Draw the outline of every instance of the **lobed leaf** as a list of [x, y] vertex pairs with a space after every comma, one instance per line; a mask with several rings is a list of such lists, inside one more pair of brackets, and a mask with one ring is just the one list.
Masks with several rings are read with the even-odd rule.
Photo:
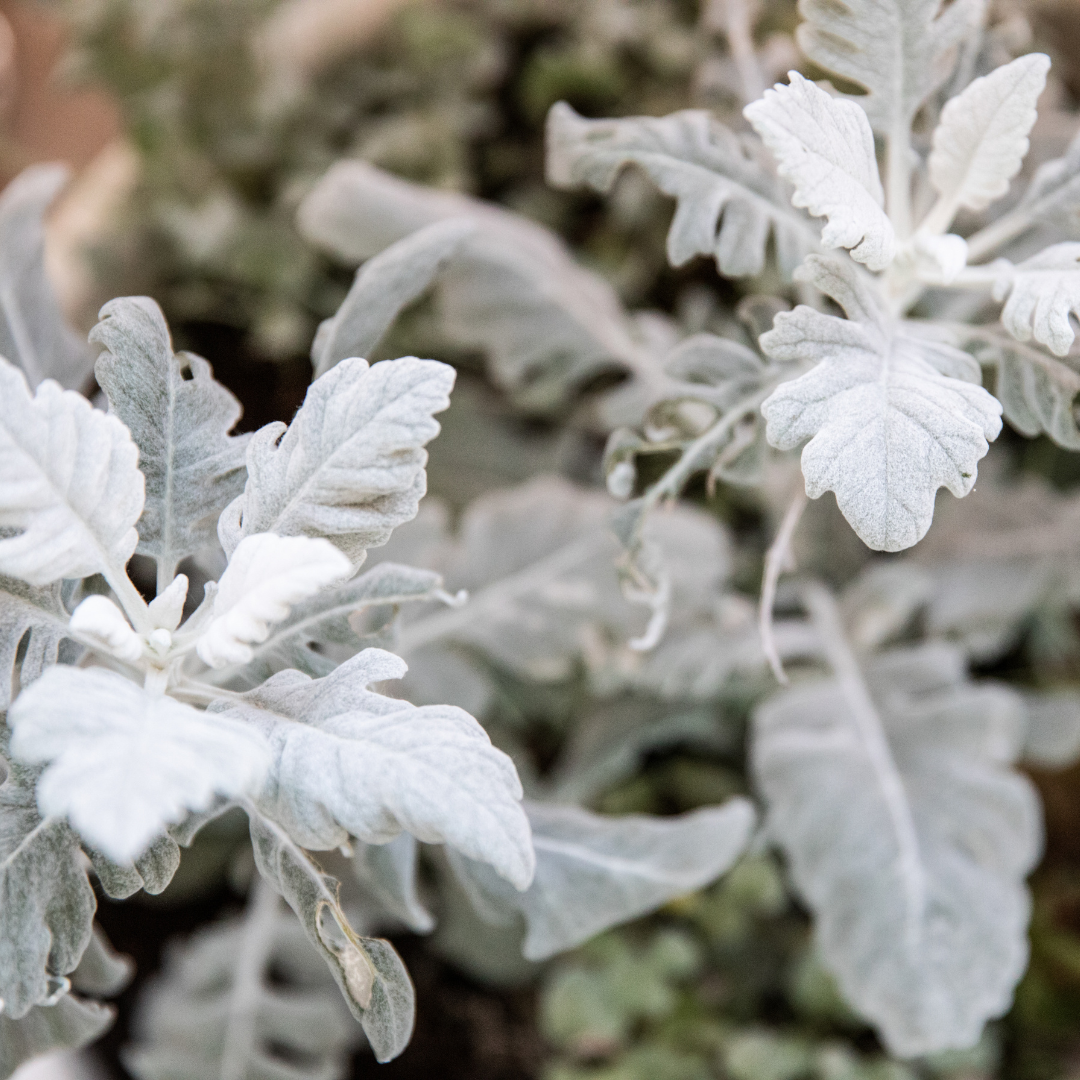
[[[5, 710], [10, 701], [13, 685], [28, 685], [59, 658], [62, 643], [68, 632], [68, 614], [63, 604], [60, 583], [35, 588], [15, 578], [0, 577], [0, 702]], [[25, 649], [19, 653], [25, 640]]]
[[172, 698], [146, 690], [111, 671], [55, 666], [19, 695], [9, 712], [12, 752], [23, 762], [48, 763], [38, 783], [37, 800], [44, 814], [66, 817], [91, 846], [122, 865], [142, 855], [169, 824], [179, 822], [189, 810], [207, 810], [217, 794], [239, 797], [261, 785], [268, 766], [267, 748], [258, 734], [244, 725], [207, 715]]
[[892, 260], [897, 249], [894, 229], [884, 210], [884, 195], [877, 169], [873, 134], [864, 112], [852, 102], [831, 96], [795, 71], [789, 73], [790, 85], [778, 84], [742, 111], [777, 160], [780, 174], [794, 185], [793, 205], [806, 208], [814, 216], [828, 218], [820, 239], [826, 248], [848, 248], [853, 258], [874, 270], [883, 270]]
[[766, 244], [771, 233], [775, 238], [778, 262], [787, 276], [818, 243], [817, 229], [801, 214], [791, 208], [784, 191], [764, 165], [750, 156], [748, 145], [704, 111], [685, 110], [663, 118], [640, 117], [586, 121], [564, 103], [553, 105], [547, 121], [548, 179], [557, 188], [585, 184], [606, 194], [623, 168], [632, 163], [643, 169], [661, 190], [678, 201], [666, 244], [671, 265], [682, 266], [697, 254], [712, 257], [725, 277], [757, 275], [764, 269]]
[[274, 761], [270, 777], [258, 800], [259, 807], [304, 847], [324, 850], [340, 846], [351, 834], [368, 843], [388, 842], [404, 829], [425, 842], [454, 844], [469, 856], [489, 862], [517, 888], [524, 888], [532, 877], [533, 857], [527, 822], [520, 806], [521, 786], [510, 759], [492, 746], [482, 727], [464, 711], [450, 706], [415, 706], [368, 690], [369, 684], [402, 677], [407, 667], [401, 659], [381, 650], [367, 649], [316, 681], [296, 671], [284, 671], [238, 700], [219, 700], [209, 709], [219, 719], [247, 722], [271, 743]]
[[1026, 342], [1034, 338], [1058, 356], [1066, 356], [1076, 336], [1070, 322], [1070, 315], [1080, 316], [1080, 243], [1066, 242], [1053, 245], [1013, 267], [1008, 265], [1002, 269], [993, 293], [995, 300], [1007, 299], [1001, 315], [1002, 324], [1019, 341]]
[[144, 479], [138, 468], [138, 450], [127, 429], [117, 418], [95, 410], [85, 398], [46, 379], [31, 398], [24, 375], [0, 357], [0, 528], [21, 531], [0, 540], [0, 573], [43, 587], [61, 578], [75, 578], [122, 568], [135, 549], [139, 539], [135, 528], [144, 504]]
[[112, 1007], [65, 993], [53, 1006], [34, 1006], [23, 1018], [15, 1019], [0, 1013], [0, 1080], [7, 1080], [15, 1074], [19, 1066], [51, 1051], [80, 1049], [96, 1041], [111, 1027], [115, 1017], [115, 1011]]
[[109, 401], [110, 412], [124, 422], [138, 446], [140, 467], [146, 479], [146, 501], [138, 526], [140, 552], [153, 557], [171, 571], [180, 560], [214, 544], [216, 523], [223, 508], [242, 491], [244, 480], [244, 449], [250, 436], [229, 436], [240, 416], [242, 407], [232, 393], [213, 378], [211, 366], [198, 355], [173, 352], [168, 326], [158, 305], [146, 296], [114, 299], [102, 308], [89, 340], [105, 348], [95, 367], [96, 378]]
[[1001, 429], [1001, 405], [978, 384], [978, 368], [967, 354], [949, 345], [912, 337], [897, 326], [849, 263], [812, 255], [799, 275], [838, 302], [848, 316], [846, 321], [804, 306], [777, 316], [773, 330], [761, 337], [762, 350], [777, 360], [817, 361], [808, 373], [780, 385], [762, 405], [768, 442], [782, 450], [793, 449], [809, 438], [801, 456], [807, 494], [814, 499], [832, 489], [842, 513], [865, 543], [876, 550], [898, 551], [915, 544], [926, 532], [932, 520], [936, 491], [944, 485], [959, 499], [974, 487], [978, 462]]
[[291, 424], [271, 423], [256, 433], [247, 448], [248, 477], [245, 490], [222, 514], [218, 528], [220, 541], [230, 557], [244, 537], [269, 531], [284, 536], [304, 535], [328, 538], [358, 565], [367, 549], [385, 543], [394, 527], [413, 517], [426, 487], [424, 445], [438, 434], [439, 426], [431, 415], [448, 407], [455, 371], [445, 364], [410, 357], [368, 366], [364, 359], [354, 358], [342, 362], [315, 381]]

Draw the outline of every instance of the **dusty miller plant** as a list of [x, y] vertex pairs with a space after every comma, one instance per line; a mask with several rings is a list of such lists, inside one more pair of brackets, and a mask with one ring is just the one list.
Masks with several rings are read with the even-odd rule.
[[[359, 573], [369, 553], [415, 516], [426, 486], [424, 445], [440, 431], [434, 415], [447, 408], [455, 371], [444, 363], [410, 357], [370, 365], [362, 358], [473, 231], [468, 220], [436, 225], [364, 266], [340, 311], [321, 328], [312, 350], [316, 377], [291, 423], [230, 435], [241, 411], [198, 355], [176, 352], [157, 304], [134, 296], [107, 303], [89, 337], [97, 355], [101, 408], [72, 388], [84, 384], [94, 358], [64, 327], [43, 271], [42, 216], [64, 178], [55, 168], [28, 170], [0, 199], [0, 249], [3, 250], [3, 359], [0, 359], [0, 633], [5, 707], [0, 785], [0, 1073], [52, 1047], [85, 1045], [112, 1021], [106, 998], [131, 974], [93, 925], [96, 887], [112, 898], [162, 892], [201, 826], [231, 807], [247, 813], [258, 880], [240, 928], [222, 924], [189, 949], [149, 1008], [128, 1067], [141, 1076], [338, 1075], [360, 1029], [379, 1061], [404, 1049], [414, 1024], [413, 990], [405, 967], [387, 940], [363, 935], [354, 927], [389, 919], [425, 933], [433, 928], [417, 876], [418, 842], [446, 849], [448, 865], [473, 904], [527, 925], [524, 955], [539, 960], [702, 885], [731, 866], [749, 840], [756, 814], [744, 798], [675, 819], [605, 818], [563, 801], [523, 801], [518, 772], [467, 711], [427, 700], [416, 706], [379, 690], [402, 678], [408, 664], [384, 648], [365, 648], [374, 635], [412, 658], [393, 614], [405, 603], [437, 612], [412, 625], [417, 669], [459, 634], [490, 631], [506, 616], [505, 603], [546, 583], [548, 576], [499, 564], [516, 546], [470, 553], [511, 578], [480, 591], [447, 593], [438, 570], [383, 560]], [[612, 565], [587, 494], [559, 487], [538, 493], [580, 558]], [[347, 912], [338, 881], [324, 866], [334, 859], [367, 891], [368, 911]], [[134, 555], [156, 568], [148, 599], [128, 575]], [[605, 602], [616, 625], [625, 602], [612, 575]], [[189, 595], [189, 573], [207, 581], [201, 597]], [[339, 990], [347, 1013], [327, 997], [329, 982]], [[281, 895], [300, 919], [283, 923]], [[271, 965], [289, 991], [270, 985]]]

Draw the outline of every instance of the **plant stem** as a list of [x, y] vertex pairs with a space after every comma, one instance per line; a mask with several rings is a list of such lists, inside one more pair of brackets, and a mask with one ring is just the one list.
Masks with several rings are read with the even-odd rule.
[[142, 633], [149, 633], [153, 628], [150, 621], [147, 604], [123, 569], [118, 570], [105, 570], [105, 577], [135, 629]]
[[796, 528], [808, 502], [804, 487], [800, 485], [799, 489], [786, 512], [773, 542], [766, 554], [759, 610], [759, 630], [764, 653], [777, 681], [785, 685], [789, 681], [782, 664], [777, 648], [773, 632], [773, 612], [776, 590], [780, 575], [786, 569], [791, 554], [790, 549]]
[[886, 169], [887, 183], [886, 194], [888, 215], [892, 223], [898, 239], [902, 241], [908, 239], [912, 231], [910, 152], [910, 127], [905, 124], [887, 138], [886, 151]]

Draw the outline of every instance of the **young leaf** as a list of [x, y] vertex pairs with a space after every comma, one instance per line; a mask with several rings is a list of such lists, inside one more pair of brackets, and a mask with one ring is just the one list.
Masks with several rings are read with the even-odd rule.
[[212, 618], [196, 644], [197, 654], [208, 666], [218, 668], [234, 663], [246, 663], [254, 659], [252, 644], [264, 642], [270, 634], [270, 624], [287, 619], [292, 605], [352, 576], [353, 566], [349, 559], [326, 539], [301, 536], [282, 537], [271, 533], [252, 534], [241, 540], [219, 582], [213, 601]]
[[876, 550], [899, 551], [918, 542], [932, 521], [936, 491], [944, 485], [959, 499], [974, 487], [977, 463], [1001, 429], [1001, 405], [978, 384], [979, 370], [971, 357], [949, 345], [913, 338], [896, 325], [851, 266], [833, 258], [811, 256], [798, 275], [834, 299], [847, 312], [847, 321], [803, 306], [776, 317], [774, 329], [760, 339], [764, 352], [778, 360], [817, 361], [815, 368], [798, 378], [781, 384], [762, 405], [770, 444], [788, 451], [810, 438], [801, 455], [807, 493], [812, 499], [834, 490], [839, 508], [862, 540]]
[[183, 943], [174, 943], [167, 952], [165, 970], [143, 990], [135, 1019], [135, 1042], [123, 1050], [124, 1067], [141, 1080], [206, 1080], [211, 1077], [286, 1076], [293, 1080], [338, 1080], [345, 1074], [347, 1059], [361, 1032], [344, 1007], [328, 972], [293, 915], [283, 909], [276, 891], [257, 879], [243, 920], [223, 919], [206, 926]]
[[144, 296], [115, 299], [103, 307], [89, 339], [108, 350], [100, 355], [94, 371], [109, 401], [110, 411], [126, 424], [139, 448], [139, 465], [146, 478], [146, 504], [138, 526], [140, 552], [156, 558], [166, 570], [165, 581], [171, 580], [171, 571], [181, 559], [214, 544], [217, 519], [224, 507], [241, 492], [244, 481], [244, 449], [249, 436], [229, 436], [242, 410], [233, 394], [214, 379], [208, 362], [189, 353], [174, 354], [167, 325], [158, 304]]
[[472, 857], [489, 862], [518, 888], [525, 888], [532, 876], [533, 858], [527, 821], [520, 806], [521, 787], [510, 759], [492, 746], [482, 727], [468, 713], [450, 706], [416, 707], [366, 689], [372, 683], [401, 678], [407, 667], [396, 655], [369, 648], [317, 681], [295, 671], [282, 672], [238, 700], [221, 700], [210, 707], [216, 718], [244, 721], [261, 731], [273, 748], [274, 766], [258, 805], [304, 847], [324, 850], [342, 845], [350, 834], [370, 843], [387, 842], [404, 830], [429, 843], [450, 843]]
[[790, 206], [785, 192], [770, 171], [747, 153], [749, 148], [705, 111], [682, 111], [663, 118], [640, 117], [598, 120], [584, 120], [563, 102], [552, 106], [547, 125], [548, 179], [557, 188], [586, 184], [602, 193], [610, 190], [619, 173], [628, 163], [641, 167], [664, 193], [678, 200], [667, 242], [668, 261], [679, 267], [698, 254], [715, 258], [720, 273], [730, 277], [757, 275], [764, 267], [766, 246], [770, 233], [774, 234], [780, 267], [787, 276], [818, 243], [817, 227]]
[[68, 328], [45, 268], [43, 218], [70, 176], [66, 166], [50, 164], [29, 166], [5, 187], [0, 198], [0, 355], [22, 369], [32, 389], [48, 378], [71, 390], [83, 390], [93, 366], [93, 354], [85, 342]]
[[[5, 766], [6, 780], [0, 787], [0, 998], [5, 1004], [0, 1020], [20, 1020], [56, 990], [56, 979], [69, 974], [76, 968], [90, 940], [96, 901], [81, 861], [77, 837], [61, 818], [41, 816], [35, 803], [34, 789], [37, 773], [0, 756], [0, 765]], [[0, 1039], [0, 1055], [7, 1045]]]
[[52, 1006], [34, 1006], [23, 1018], [14, 1019], [0, 1012], [0, 1080], [9, 1080], [15, 1073], [19, 1066], [51, 1051], [79, 1049], [94, 1042], [110, 1028], [115, 1018], [115, 1010], [109, 1006], [81, 999], [71, 994], [66, 994]]
[[865, 109], [874, 130], [887, 136], [900, 134], [906, 141], [911, 122], [929, 95], [947, 79], [954, 65], [957, 46], [980, 22], [985, 0], [955, 0], [942, 11], [942, 0], [846, 0], [841, 6], [829, 0], [802, 0], [798, 8], [805, 21], [798, 27], [797, 40], [802, 51], [815, 63], [866, 89], [866, 94], [851, 98]]
[[1080, 316], [1080, 243], [1066, 242], [1053, 245], [1015, 266], [1003, 269], [993, 292], [994, 298], [999, 301], [1008, 297], [1001, 314], [1002, 325], [1018, 340], [1024, 342], [1034, 338], [1058, 356], [1066, 356], [1076, 336], [1070, 322], [1070, 315]]
[[415, 1015], [415, 994], [405, 967], [389, 942], [358, 936], [350, 925], [338, 901], [339, 882], [320, 871], [307, 854], [276, 823], [251, 810], [251, 840], [259, 873], [285, 898], [299, 918], [306, 935], [325, 960], [351, 1012], [360, 1021], [377, 1060], [385, 1063], [401, 1053], [411, 1038]]
[[312, 347], [312, 361], [315, 377], [320, 376], [345, 358], [368, 357], [403, 308], [419, 297], [459, 251], [464, 240], [476, 231], [476, 226], [467, 219], [451, 219], [429, 225], [394, 243], [365, 263], [356, 274], [353, 285], [335, 315], [321, 324]]
[[138, 543], [135, 525], [144, 506], [144, 479], [138, 468], [138, 449], [121, 421], [94, 409], [85, 398], [50, 381], [43, 382], [32, 399], [23, 374], [0, 357], [0, 527], [21, 530], [18, 535], [0, 539], [0, 572], [41, 587], [57, 580], [122, 569]]
[[823, 959], [851, 1005], [877, 1026], [890, 1052], [905, 1057], [974, 1045], [988, 1019], [1004, 1013], [1027, 960], [1026, 931], [1030, 905], [1023, 881], [1040, 853], [1040, 824], [1037, 798], [1028, 780], [1008, 768], [1022, 740], [1023, 709], [1016, 695], [1002, 687], [966, 684], [961, 657], [942, 645], [931, 645], [885, 654], [866, 665], [863, 677], [852, 659], [834, 679], [807, 683], [774, 696], [758, 708], [754, 720], [753, 769], [768, 804], [767, 828], [786, 854], [795, 884], [815, 915], [815, 935]]
[[524, 893], [515, 893], [482, 865], [451, 853], [452, 862], [465, 887], [476, 897], [481, 917], [488, 910], [496, 917], [518, 910], [524, 915], [528, 929], [522, 951], [528, 960], [542, 960], [581, 944], [602, 931], [656, 909], [673, 898], [702, 888], [733, 865], [747, 845], [757, 817], [750, 801], [736, 797], [721, 807], [707, 807], [673, 818], [652, 818], [642, 815], [603, 817], [575, 807], [526, 803], [537, 856], [537, 871], [533, 883]]
[[117, 605], [105, 596], [94, 594], [82, 601], [72, 614], [69, 629], [101, 651], [133, 664], [141, 658], [143, 653], [143, 639], [131, 626], [126, 617]]
[[385, 543], [394, 527], [413, 517], [426, 486], [424, 445], [438, 434], [439, 426], [431, 415], [447, 408], [455, 370], [442, 363], [410, 357], [369, 366], [359, 357], [343, 361], [313, 383], [291, 425], [272, 423], [257, 431], [247, 449], [248, 480], [244, 492], [222, 514], [217, 532], [230, 557], [244, 537], [263, 532], [327, 537], [357, 564], [363, 559], [366, 549]]
[[930, 213], [940, 227], [945, 228], [959, 207], [980, 211], [1007, 192], [1010, 181], [1019, 170], [1029, 145], [1028, 136], [1036, 119], [1036, 101], [1043, 90], [1050, 65], [1049, 57], [1037, 53], [1023, 56], [975, 80], [946, 103], [933, 136], [933, 148], [928, 161], [929, 178], [942, 199], [942, 209]]
[[897, 247], [893, 227], [883, 209], [884, 196], [877, 168], [873, 135], [864, 111], [851, 102], [831, 96], [795, 71], [789, 72], [790, 85], [778, 84], [743, 112], [778, 161], [779, 172], [794, 185], [793, 205], [806, 208], [815, 216], [828, 218], [821, 237], [825, 248], [849, 248], [853, 258], [874, 270], [882, 270], [892, 261]]
[[336, 660], [327, 654], [326, 646], [350, 649], [355, 654], [363, 641], [353, 624], [354, 617], [369, 607], [394, 607], [404, 603], [438, 599], [443, 589], [443, 579], [438, 573], [388, 562], [380, 562], [344, 586], [326, 590], [293, 606], [289, 617], [273, 627], [265, 641], [252, 646], [253, 659], [236, 678], [245, 687], [257, 686], [278, 671], [294, 668], [313, 677], [326, 676], [337, 666]]
[[[0, 577], [0, 701], [5, 709], [10, 701], [13, 683], [17, 675], [19, 685], [27, 685], [40, 675], [45, 668], [57, 662], [62, 641], [67, 635], [68, 615], [61, 598], [61, 587], [59, 583], [36, 589], [17, 579]], [[20, 658], [20, 646], [25, 638], [25, 649]]]
[[38, 804], [46, 814], [68, 817], [76, 829], [93, 846], [118, 863], [128, 863], [141, 855], [169, 824], [181, 821], [187, 811], [208, 809], [215, 795], [240, 796], [257, 789], [267, 772], [268, 756], [264, 741], [250, 728], [223, 718], [213, 718], [162, 694], [155, 694], [108, 670], [55, 666], [19, 695], [9, 712], [13, 752], [21, 761], [50, 763], [38, 783]]
[[298, 214], [298, 227], [311, 242], [351, 261], [366, 259], [405, 240], [410, 234], [439, 222], [471, 222], [473, 229], [441, 275], [436, 286], [441, 329], [456, 345], [485, 352], [493, 380], [527, 410], [545, 412], [567, 407], [583, 383], [606, 371], [624, 371], [630, 385], [619, 388], [622, 395], [632, 397], [631, 386], [639, 387], [642, 398], [650, 398], [664, 382], [658, 364], [607, 280], [578, 265], [561, 237], [533, 222], [492, 205], [456, 193], [437, 191], [410, 183], [358, 160], [335, 163], [304, 201]]

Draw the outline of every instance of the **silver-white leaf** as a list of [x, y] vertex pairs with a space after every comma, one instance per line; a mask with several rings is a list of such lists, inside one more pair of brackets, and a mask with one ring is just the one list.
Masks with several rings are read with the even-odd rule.
[[82, 601], [72, 614], [69, 626], [71, 631], [94, 646], [129, 663], [136, 663], [143, 655], [143, 640], [131, 626], [126, 617], [113, 601], [104, 596], [93, 594]]
[[135, 526], [144, 506], [144, 479], [138, 468], [138, 450], [126, 427], [115, 417], [94, 409], [85, 398], [46, 379], [31, 398], [23, 373], [0, 357], [0, 528], [21, 530], [0, 540], [0, 572], [41, 587], [57, 580], [122, 569], [139, 543]]
[[942, 216], [949, 219], [959, 206], [979, 212], [1007, 192], [1010, 181], [1018, 172], [1029, 145], [1028, 136], [1036, 120], [1036, 102], [1044, 87], [1051, 61], [1044, 54], [1034, 53], [1018, 58], [975, 80], [946, 103], [933, 136], [933, 148], [928, 161], [929, 179], [947, 207]]
[[944, 486], [959, 498], [967, 494], [975, 484], [977, 464], [1001, 429], [1001, 405], [978, 384], [979, 370], [971, 357], [952, 346], [906, 335], [851, 266], [833, 258], [811, 256], [798, 275], [837, 301], [849, 317], [845, 320], [802, 306], [776, 317], [774, 329], [761, 337], [762, 349], [778, 360], [816, 361], [816, 366], [798, 378], [781, 384], [762, 405], [770, 444], [788, 451], [808, 440], [801, 458], [807, 494], [814, 499], [832, 489], [845, 517], [868, 547], [895, 552], [914, 545], [927, 531], [932, 520], [937, 489]]
[[438, 434], [439, 426], [432, 415], [448, 407], [455, 369], [439, 362], [409, 357], [368, 366], [365, 360], [353, 357], [340, 363], [310, 385], [304, 403], [288, 427], [277, 421], [256, 432], [247, 449], [248, 480], [244, 492], [222, 513], [217, 533], [227, 553], [232, 554], [243, 537], [265, 532], [326, 537], [358, 564], [367, 549], [385, 543], [394, 527], [412, 518], [426, 489], [424, 445]]
[[266, 774], [270, 759], [264, 740], [247, 726], [218, 717], [211, 717], [171, 698], [146, 690], [111, 671], [55, 666], [19, 695], [9, 712], [13, 754], [23, 762], [48, 763], [38, 784], [37, 799], [43, 814], [68, 818], [76, 830], [93, 846], [118, 863], [128, 863], [141, 855], [169, 824], [180, 822], [189, 812], [208, 809], [216, 796], [241, 797], [257, 791]]
[[1003, 268], [993, 292], [995, 300], [1007, 299], [1001, 314], [1002, 325], [1019, 341], [1026, 342], [1034, 338], [1058, 356], [1066, 356], [1076, 335], [1070, 320], [1071, 315], [1080, 316], [1080, 242], [1065, 242], [1052, 245], [1014, 267]]
[[780, 174], [794, 185], [793, 205], [806, 208], [813, 216], [828, 218], [821, 237], [825, 248], [848, 248], [853, 258], [875, 271], [885, 269], [896, 253], [896, 236], [884, 209], [884, 195], [878, 173], [873, 134], [864, 111], [852, 102], [833, 97], [793, 70], [788, 85], [778, 84], [743, 111], [777, 161]]
[[12, 684], [17, 676], [19, 685], [26, 686], [58, 660], [63, 639], [67, 636], [68, 615], [62, 601], [60, 583], [36, 589], [17, 579], [0, 577], [0, 702], [5, 710], [10, 700]]
[[234, 551], [214, 596], [211, 620], [196, 642], [196, 652], [208, 666], [218, 668], [234, 663], [247, 663], [254, 658], [253, 644], [264, 642], [270, 634], [270, 626], [287, 618], [293, 605], [351, 576], [353, 569], [351, 561], [328, 540], [303, 536], [280, 537], [270, 532], [245, 536]]
[[93, 368], [93, 353], [86, 343], [67, 326], [44, 265], [44, 216], [70, 177], [68, 168], [55, 163], [29, 166], [7, 185], [0, 197], [0, 355], [22, 368], [32, 389], [48, 378], [71, 390], [83, 390]]
[[304, 847], [324, 850], [342, 845], [350, 834], [372, 844], [390, 841], [404, 829], [425, 842], [452, 844], [470, 857], [489, 862], [517, 888], [525, 888], [532, 877], [534, 862], [527, 821], [520, 805], [521, 786], [510, 758], [492, 746], [482, 727], [463, 710], [449, 706], [415, 706], [368, 690], [372, 683], [401, 678], [407, 667], [401, 659], [379, 649], [367, 649], [316, 681], [296, 671], [284, 671], [238, 700], [221, 700], [210, 707], [214, 715], [246, 722], [263, 734], [273, 749], [274, 767], [258, 806]]
[[852, 1006], [876, 1025], [890, 1051], [903, 1057], [974, 1045], [986, 1021], [1004, 1013], [1027, 962], [1027, 924], [1031, 906], [1023, 881], [1041, 853], [1041, 824], [1037, 797], [1029, 781], [1010, 769], [1023, 740], [1024, 710], [1018, 696], [1004, 687], [965, 683], [962, 656], [943, 645], [887, 653], [865, 665], [865, 677], [872, 699], [848, 678], [809, 682], [774, 696], [758, 708], [754, 719], [753, 768], [768, 806], [767, 828], [786, 854], [795, 884], [815, 915], [815, 933], [823, 959]]
[[536, 877], [529, 889], [516, 894], [481, 865], [455, 857], [455, 868], [478, 903], [480, 914], [493, 917], [519, 910], [528, 925], [522, 953], [529, 960], [541, 960], [575, 947], [604, 930], [652, 911], [673, 898], [698, 890], [729, 869], [746, 848], [757, 818], [751, 802], [737, 797], [719, 807], [706, 807], [676, 817], [656, 818], [643, 815], [604, 817], [573, 806], [526, 803], [537, 857]]

